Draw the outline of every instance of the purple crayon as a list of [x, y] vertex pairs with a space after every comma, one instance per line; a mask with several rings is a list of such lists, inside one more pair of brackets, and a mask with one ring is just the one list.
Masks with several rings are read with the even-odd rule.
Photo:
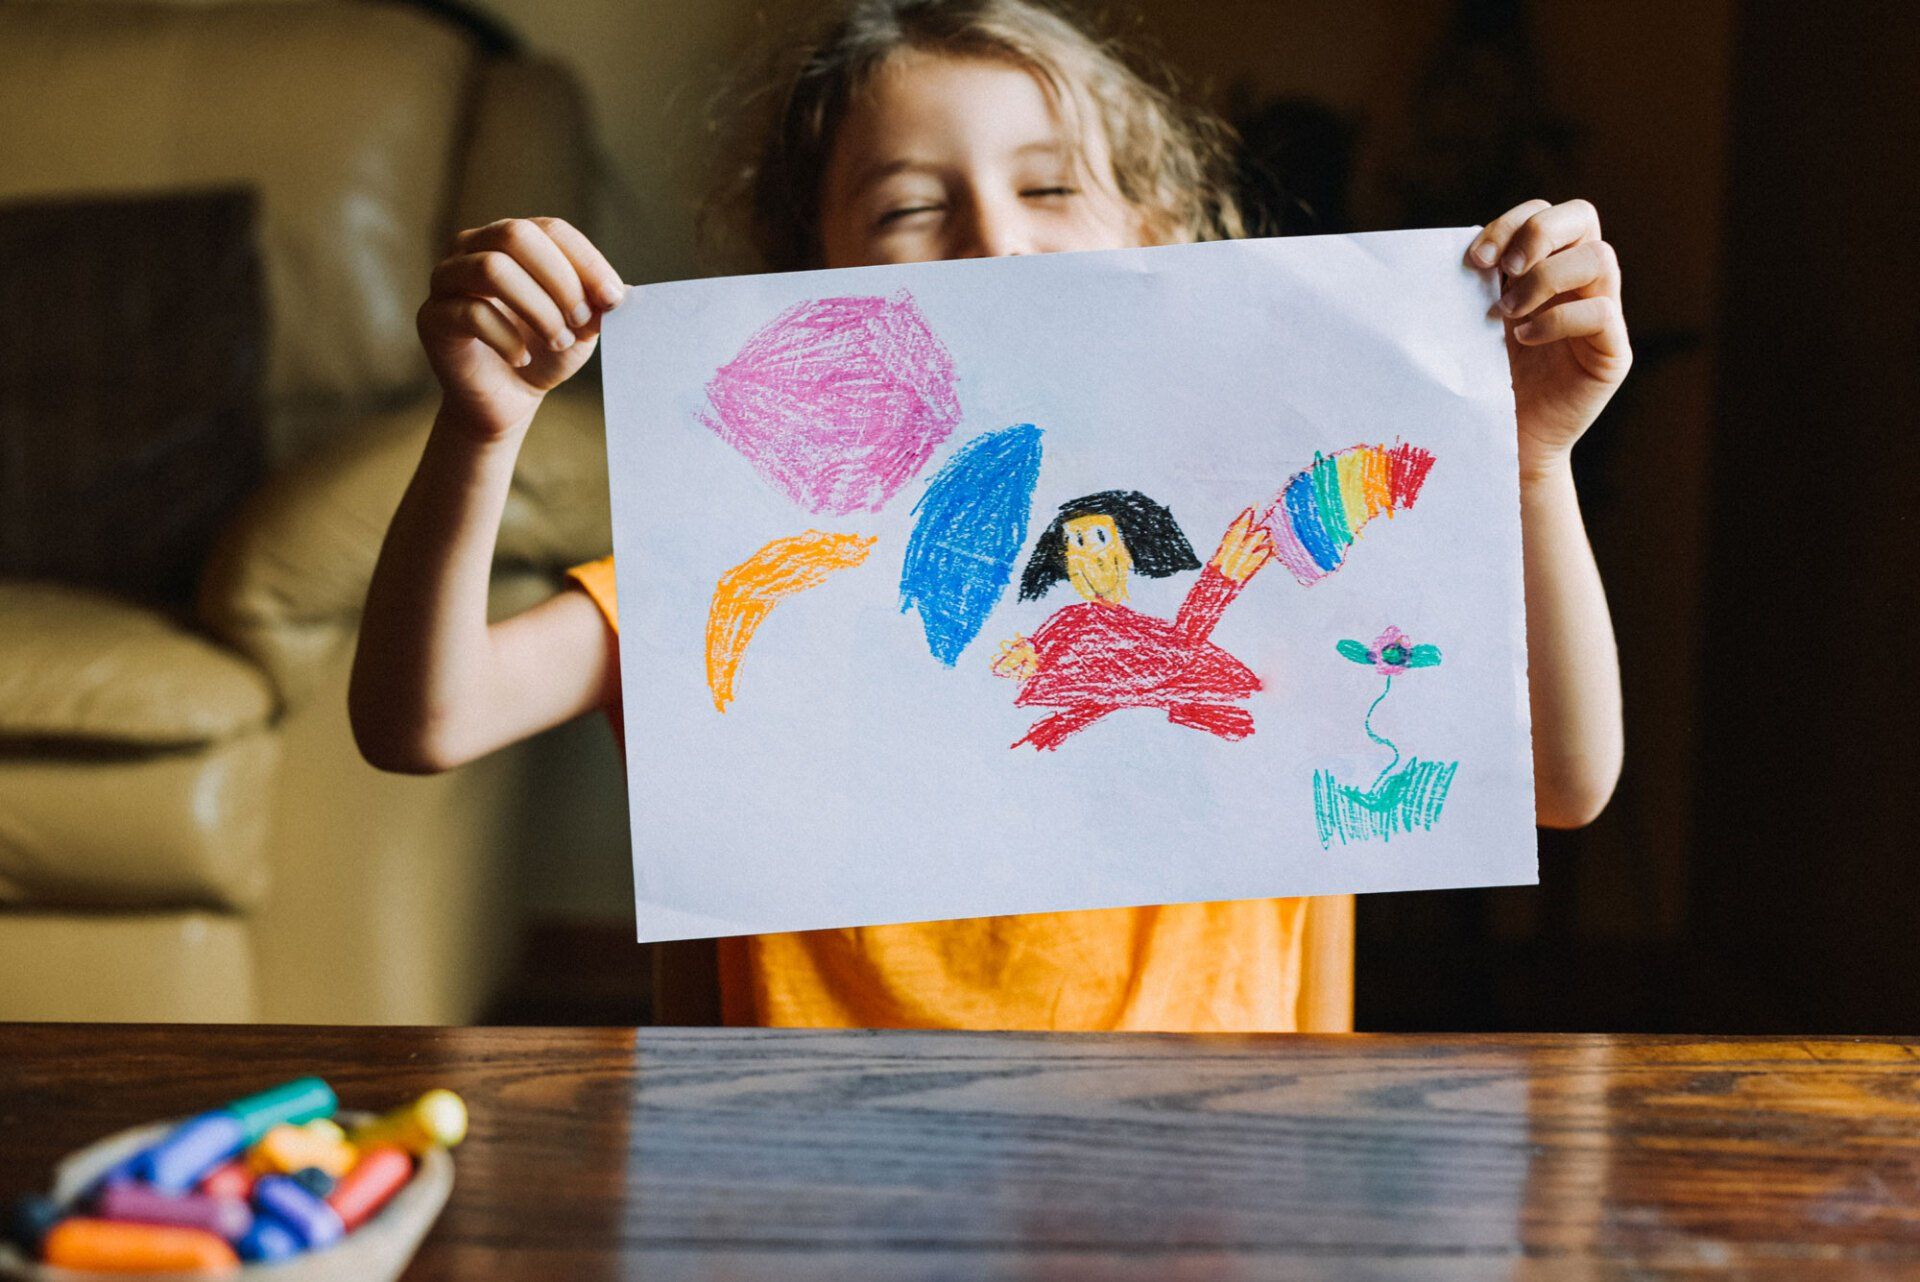
[[345, 1236], [345, 1227], [338, 1213], [290, 1177], [268, 1174], [254, 1185], [254, 1205], [259, 1212], [276, 1220], [292, 1231], [305, 1250], [317, 1250], [330, 1246]]
[[106, 1188], [96, 1199], [95, 1213], [100, 1219], [200, 1229], [210, 1232], [230, 1242], [235, 1242], [245, 1236], [252, 1225], [254, 1216], [247, 1204], [235, 1198], [200, 1195], [171, 1195], [133, 1184], [115, 1184]]

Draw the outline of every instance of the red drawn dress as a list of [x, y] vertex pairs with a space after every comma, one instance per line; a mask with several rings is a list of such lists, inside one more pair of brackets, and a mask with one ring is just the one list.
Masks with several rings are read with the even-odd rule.
[[1016, 705], [1062, 709], [1038, 722], [1014, 746], [1029, 742], [1038, 750], [1049, 750], [1107, 714], [1126, 708], [1164, 709], [1170, 721], [1238, 741], [1254, 732], [1252, 714], [1235, 704], [1261, 688], [1260, 679], [1246, 665], [1208, 639], [1226, 606], [1242, 588], [1209, 564], [1194, 584], [1172, 622], [1139, 613], [1127, 606], [1099, 601], [1079, 603], [1056, 612], [1029, 638], [1038, 659], [1038, 671], [1019, 687]]

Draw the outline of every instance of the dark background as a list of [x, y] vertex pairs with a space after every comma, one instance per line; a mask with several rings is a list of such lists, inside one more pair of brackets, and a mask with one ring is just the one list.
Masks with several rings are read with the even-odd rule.
[[[1603, 1029], [1768, 1032], [1911, 1032], [1920, 1008], [1911, 728], [1915, 710], [1916, 508], [1920, 289], [1910, 230], [1920, 181], [1920, 19], [1912, 7], [1743, 4], [1730, 15], [1725, 173], [1700, 172], [1699, 184], [1723, 183], [1719, 284], [1705, 331], [1634, 327], [1640, 367], [1580, 453], [1581, 485], [1619, 630], [1628, 694], [1628, 767], [1613, 806], [1589, 831], [1542, 834], [1540, 889], [1361, 898], [1357, 1025], [1362, 1028]], [[1686, 519], [1685, 475], [1664, 471], [1635, 442], [1666, 434], [1698, 434], [1698, 523]], [[1703, 252], [1703, 238], [1679, 226], [1662, 246], [1622, 246], [1630, 324], [1638, 281], [1676, 256]], [[1712, 355], [1705, 417], [1669, 416], [1659, 385], [1702, 352]], [[1605, 214], [1609, 187], [1633, 174], [1588, 172], [1586, 184]], [[1662, 671], [1697, 683], [1691, 699], [1662, 698]], [[1671, 771], [1685, 778], [1685, 806], [1664, 806]], [[1612, 860], [1648, 879], [1638, 887], [1598, 866]], [[1565, 158], [1578, 165], [1578, 121]]]

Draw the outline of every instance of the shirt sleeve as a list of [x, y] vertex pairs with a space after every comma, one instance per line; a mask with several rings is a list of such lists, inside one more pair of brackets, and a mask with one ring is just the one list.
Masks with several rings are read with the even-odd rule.
[[614, 559], [610, 556], [591, 562], [573, 567], [566, 572], [567, 579], [574, 585], [585, 591], [599, 608], [609, 628], [617, 635], [619, 631]]

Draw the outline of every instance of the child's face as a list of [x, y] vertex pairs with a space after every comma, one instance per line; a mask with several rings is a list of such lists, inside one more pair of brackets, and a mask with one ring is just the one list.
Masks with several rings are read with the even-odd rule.
[[836, 267], [1137, 246], [1143, 243], [1142, 218], [1114, 189], [1107, 141], [1098, 125], [1088, 121], [1077, 139], [1036, 75], [1009, 62], [908, 52], [892, 59], [841, 123], [823, 185], [821, 235], [826, 266]]

